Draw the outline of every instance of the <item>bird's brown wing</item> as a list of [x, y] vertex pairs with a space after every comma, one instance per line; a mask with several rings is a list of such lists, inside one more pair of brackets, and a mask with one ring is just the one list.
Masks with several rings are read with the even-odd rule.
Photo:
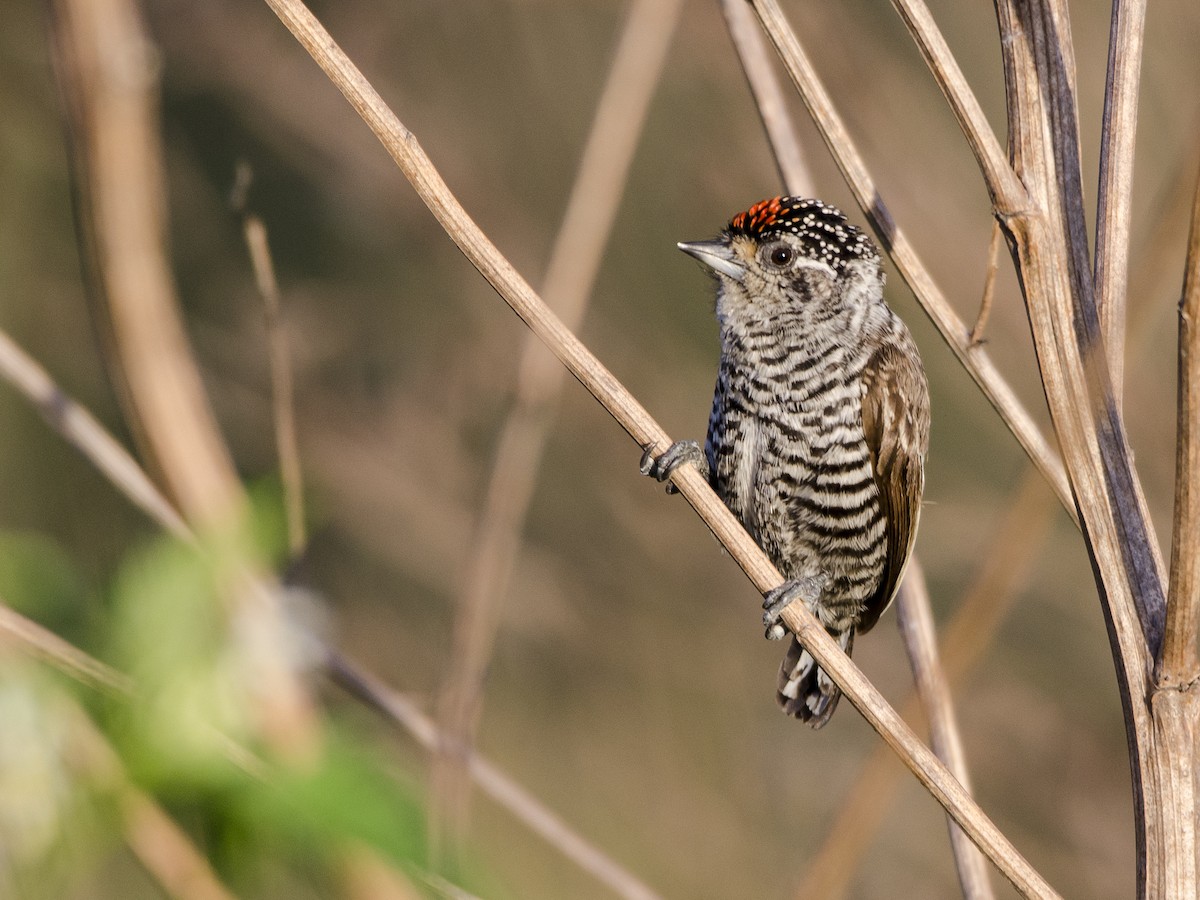
[[862, 418], [865, 438], [871, 457], [885, 523], [887, 552], [883, 577], [875, 593], [865, 604], [857, 629], [861, 633], [868, 631], [889, 605], [899, 586], [915, 540], [924, 482], [924, 466], [929, 430], [929, 399], [925, 376], [911, 338], [905, 332], [899, 341], [882, 346], [870, 360], [863, 375]]

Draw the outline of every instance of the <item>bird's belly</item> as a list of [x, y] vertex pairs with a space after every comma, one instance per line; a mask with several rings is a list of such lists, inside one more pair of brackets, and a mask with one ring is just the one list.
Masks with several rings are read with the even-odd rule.
[[832, 428], [816, 431], [817, 439], [809, 442], [795, 436], [802, 429], [780, 429], [762, 421], [744, 431], [726, 471], [731, 475], [727, 499], [732, 510], [786, 578], [823, 577], [822, 606], [832, 620], [849, 622], [878, 588], [886, 560], [885, 529], [871, 462], [865, 443], [844, 429]]

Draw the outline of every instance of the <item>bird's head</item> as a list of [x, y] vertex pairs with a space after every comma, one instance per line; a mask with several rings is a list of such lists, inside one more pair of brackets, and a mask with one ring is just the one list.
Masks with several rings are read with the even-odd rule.
[[872, 240], [837, 209], [817, 200], [785, 196], [762, 201], [734, 216], [717, 240], [680, 243], [679, 248], [708, 266], [719, 277], [718, 316], [722, 319], [772, 319], [788, 314], [824, 319], [849, 311], [851, 305], [881, 300], [882, 276], [879, 254]]

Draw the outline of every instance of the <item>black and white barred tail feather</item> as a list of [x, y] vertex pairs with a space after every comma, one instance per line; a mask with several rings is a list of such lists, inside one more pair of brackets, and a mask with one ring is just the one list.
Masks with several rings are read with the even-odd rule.
[[[777, 694], [777, 700], [785, 713], [809, 724], [814, 728], [821, 728], [833, 714], [842, 693], [810, 654], [793, 636], [779, 672]], [[835, 636], [842, 650], [849, 655], [853, 648], [855, 632], [851, 629]]]

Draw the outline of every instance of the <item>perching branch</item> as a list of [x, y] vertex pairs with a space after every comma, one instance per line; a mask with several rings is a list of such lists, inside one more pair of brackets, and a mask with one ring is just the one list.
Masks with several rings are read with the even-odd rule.
[[[300, 0], [267, 0], [270, 6], [335, 84], [384, 145], [422, 199], [466, 257], [640, 446], [661, 450], [670, 445], [669, 437], [616, 379], [551, 312], [463, 210], [417, 142]], [[932, 752], [924, 746], [802, 604], [794, 604], [784, 612], [783, 622], [798, 638], [872, 726], [893, 747], [918, 778], [1019, 890], [1033, 897], [1058, 896], [985, 815]], [[672, 481], [759, 589], [763, 593], [781, 584], [783, 579], [693, 466], [677, 469]]]

